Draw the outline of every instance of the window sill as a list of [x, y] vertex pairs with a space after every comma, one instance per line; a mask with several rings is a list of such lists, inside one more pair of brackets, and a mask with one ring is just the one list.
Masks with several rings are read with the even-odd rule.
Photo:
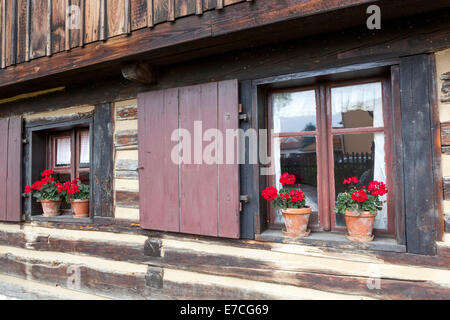
[[406, 246], [398, 244], [395, 239], [379, 236], [375, 236], [375, 238], [372, 242], [364, 243], [358, 243], [347, 240], [344, 234], [340, 234], [328, 232], [312, 232], [307, 238], [294, 239], [283, 236], [282, 231], [280, 230], [269, 229], [260, 234], [255, 234], [255, 240], [262, 241], [282, 243], [303, 244], [326, 247], [330, 247], [342, 249], [373, 250], [375, 251], [406, 252]]
[[93, 218], [74, 218], [72, 214], [63, 214], [63, 215], [52, 217], [44, 217], [43, 215], [39, 215], [31, 216], [31, 221], [54, 222], [73, 223], [79, 223], [84, 224], [93, 222]]

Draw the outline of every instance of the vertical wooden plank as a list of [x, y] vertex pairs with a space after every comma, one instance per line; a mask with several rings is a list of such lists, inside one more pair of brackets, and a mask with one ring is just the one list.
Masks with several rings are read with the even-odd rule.
[[33, 59], [41, 57], [46, 55], [46, 48], [48, 28], [47, 13], [47, 1], [31, 1], [31, 9], [30, 42], [30, 58]]
[[168, 0], [168, 15], [167, 20], [170, 21], [174, 21], [175, 19], [175, 0]]
[[131, 0], [124, 0], [124, 33], [129, 34], [131, 31]]
[[26, 37], [27, 29], [26, 31], [27, 23], [26, 19], [27, 17], [27, 0], [18, 0], [17, 7], [17, 14], [18, 18], [17, 23], [17, 46], [16, 59], [16, 63], [23, 63], [26, 59]]
[[22, 178], [21, 161], [17, 159], [22, 159], [22, 118], [20, 117], [11, 117], [9, 120], [7, 153], [8, 153], [7, 178], [6, 182], [7, 188], [7, 200], [6, 209], [7, 215], [6, 220], [18, 222], [21, 221], [22, 211], [21, 213], [22, 201]]
[[92, 213], [96, 216], [109, 217], [113, 216], [113, 146], [114, 142], [113, 135], [113, 108], [110, 103], [96, 105], [94, 111], [93, 140], [93, 158], [91, 172], [92, 180], [91, 178], [92, 195], [91, 204], [93, 208]]
[[6, 221], [7, 217], [7, 205], [6, 207], [7, 199], [7, 175], [8, 153], [8, 136], [9, 118], [2, 118], [0, 121], [0, 133], [1, 137], [3, 137], [0, 141], [0, 148], [4, 151], [0, 153], [0, 221]]
[[109, 0], [106, 2], [106, 6], [107, 36], [105, 36], [109, 38], [124, 33], [125, 25], [124, 26], [125, 16], [125, 0]]
[[216, 9], [221, 10], [219, 9], [223, 9], [224, 5], [224, 0], [217, 0]]
[[70, 9], [71, 0], [65, 0], [64, 10], [65, 12], [64, 17], [65, 15], [65, 27], [64, 46], [65, 50], [68, 51], [70, 50], [70, 27], [71, 13], [69, 7]]
[[[131, 12], [130, 16], [131, 24], [131, 31], [136, 30], [148, 26], [147, 17], [148, 15], [147, 0], [135, 0], [131, 0]], [[148, 0], [149, 4], [152, 0]]]
[[153, 27], [154, 25], [154, 0], [147, 0], [147, 26], [149, 27]]
[[106, 0], [100, 0], [100, 8], [99, 17], [100, 21], [99, 30], [99, 40], [106, 40], [107, 36], [107, 14], [106, 9], [107, 11], [106, 4]]
[[203, 14], [203, 0], [195, 0], [195, 11], [197, 15], [199, 15]]
[[153, 11], [153, 23], [156, 24], [167, 21], [168, 15], [168, 1], [170, 0], [153, 0], [153, 6], [154, 4]]
[[47, 31], [46, 50], [46, 54], [47, 56], [51, 56], [52, 52], [52, 10], [52, 0], [47, 0]]
[[172, 149], [177, 147], [177, 142], [170, 141], [173, 133], [178, 127], [178, 89], [171, 89], [149, 92], [138, 95], [138, 133], [139, 155], [139, 186], [141, 194], [140, 198], [140, 223], [142, 228], [158, 230], [179, 232], [179, 165], [171, 160]]
[[31, 57], [30, 58], [31, 53], [30, 49], [31, 43], [31, 0], [27, 0], [26, 19], [26, 35], [25, 44], [26, 48], [25, 57], [25, 61], [29, 61]]
[[17, 35], [18, 7], [17, 0], [12, 0], [11, 7], [12, 5], [11, 12], [11, 16], [12, 20], [11, 25], [11, 40], [10, 59], [10, 65], [12, 65], [16, 64], [17, 46]]
[[84, 33], [85, 31], [84, 42], [85, 44], [93, 42], [99, 40], [100, 31], [99, 26], [100, 28], [100, 1], [85, 1], [85, 22]]
[[180, 232], [214, 236], [218, 236], [218, 168], [217, 164], [207, 164], [203, 162], [202, 155], [203, 148], [202, 137], [202, 133], [209, 129], [217, 129], [217, 83], [206, 84], [180, 88], [180, 128], [187, 129], [191, 134], [193, 143], [192, 154], [192, 164], [182, 163], [180, 173], [181, 179], [180, 188], [181, 192], [180, 203]]
[[79, 0], [80, 8], [80, 24], [79, 37], [79, 44], [80, 46], [84, 46], [85, 40], [85, 0]]
[[5, 16], [6, 14], [5, 21], [6, 24], [5, 29], [5, 66], [9, 66], [15, 63], [15, 47], [16, 46], [15, 41], [15, 22], [17, 17], [14, 11], [15, 4], [15, 0], [10, 0], [5, 2]]
[[72, 26], [68, 33], [69, 33], [69, 48], [71, 49], [82, 45], [81, 35], [84, 34], [83, 27], [84, 26], [83, 21], [83, 8], [81, 0], [70, 0], [69, 4], [71, 9], [72, 8], [71, 12], [71, 16], [74, 15], [73, 22]]
[[183, 17], [189, 15], [195, 14], [196, 12], [196, 4], [197, 0], [175, 0], [175, 15], [174, 13], [175, 18]]
[[[225, 153], [231, 151], [223, 145], [226, 151], [224, 154], [224, 164], [218, 166], [218, 185], [219, 209], [218, 222], [219, 230], [218, 237], [240, 238], [239, 207], [239, 145], [237, 141], [233, 149], [234, 157]], [[227, 130], [239, 130], [238, 107], [238, 80], [230, 80], [224, 81], [218, 83], [218, 127], [220, 132], [226, 137]], [[233, 160], [230, 164], [228, 158]]]
[[66, 9], [65, 0], [53, 0], [52, 5], [52, 30], [51, 41], [52, 45], [51, 49], [52, 53], [60, 52], [65, 50], [66, 28]]
[[1, 39], [2, 43], [1, 62], [1, 67], [4, 68], [6, 67], [7, 48], [6, 45], [7, 40], [6, 39], [6, 24], [7, 26], [6, 19], [6, 0], [2, 0], [1, 5], [1, 23], [2, 37]]
[[439, 215], [435, 207], [434, 195], [435, 191], [435, 183], [433, 173], [433, 147], [431, 123], [431, 112], [430, 94], [428, 84], [431, 67], [428, 55], [418, 55], [401, 59], [400, 70], [401, 110], [403, 150], [405, 203], [407, 251], [411, 253], [432, 255], [436, 254], [436, 243], [437, 238], [436, 221]]

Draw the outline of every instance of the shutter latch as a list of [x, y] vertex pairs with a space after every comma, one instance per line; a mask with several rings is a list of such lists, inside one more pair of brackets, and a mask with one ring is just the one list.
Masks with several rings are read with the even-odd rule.
[[242, 212], [243, 208], [243, 202], [244, 204], [249, 202], [249, 198], [248, 195], [240, 195], [239, 200], [240, 200], [239, 205], [239, 211]]
[[249, 117], [247, 113], [242, 113], [242, 104], [239, 104], [238, 106], [239, 116], [239, 120], [242, 121], [247, 122], [249, 121]]

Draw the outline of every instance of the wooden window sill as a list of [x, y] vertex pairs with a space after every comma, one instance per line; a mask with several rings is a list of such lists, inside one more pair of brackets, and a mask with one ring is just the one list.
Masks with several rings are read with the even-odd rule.
[[375, 238], [372, 242], [364, 243], [358, 243], [347, 240], [344, 234], [333, 233], [329, 232], [312, 232], [307, 238], [293, 239], [288, 237], [284, 237], [281, 230], [269, 229], [260, 234], [255, 234], [255, 240], [281, 243], [302, 244], [343, 249], [371, 250], [378, 251], [406, 252], [406, 246], [398, 244], [395, 239], [381, 236], [375, 236]]
[[61, 214], [63, 215], [52, 217], [45, 217], [42, 215], [35, 215], [31, 216], [31, 221], [54, 222], [73, 223], [75, 223], [88, 224], [93, 222], [93, 219], [89, 217], [90, 218], [76, 218], [71, 214]]

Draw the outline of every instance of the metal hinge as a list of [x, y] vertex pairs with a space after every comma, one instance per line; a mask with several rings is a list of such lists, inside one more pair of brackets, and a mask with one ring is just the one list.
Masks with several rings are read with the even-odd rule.
[[247, 122], [249, 121], [249, 117], [247, 113], [242, 113], [242, 104], [240, 104], [238, 105], [239, 119], [241, 121]]
[[28, 144], [29, 142], [30, 141], [26, 138], [23, 138], [22, 141], [23, 144]]
[[239, 200], [240, 200], [239, 203], [239, 211], [242, 212], [243, 208], [243, 204], [248, 203], [249, 201], [249, 196], [247, 195], [240, 195]]

